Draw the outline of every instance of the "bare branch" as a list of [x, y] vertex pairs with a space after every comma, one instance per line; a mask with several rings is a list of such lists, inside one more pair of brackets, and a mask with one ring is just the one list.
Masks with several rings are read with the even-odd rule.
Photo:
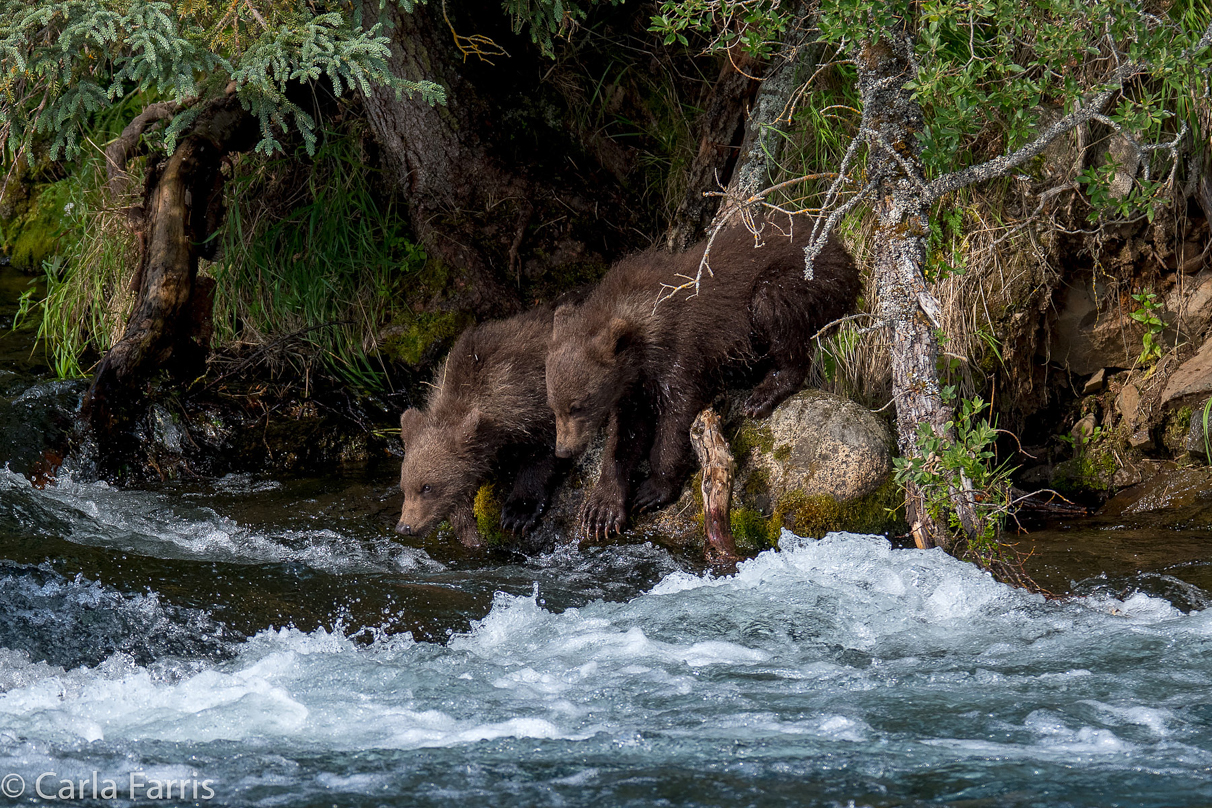
[[[925, 204], [931, 204], [942, 196], [974, 183], [1005, 175], [1014, 168], [1040, 154], [1051, 142], [1064, 133], [1101, 115], [1101, 110], [1122, 87], [1128, 79], [1148, 70], [1149, 65], [1133, 62], [1121, 65], [1110, 78], [1110, 85], [1073, 112], [1057, 121], [1030, 143], [1010, 154], [1002, 155], [978, 165], [937, 178], [928, 187], [925, 194]], [[1212, 45], [1212, 23], [1205, 30], [1198, 43], [1180, 58], [1185, 58]]]
[[[810, 340], [816, 341], [823, 333], [832, 328], [850, 321], [865, 318], [878, 320], [875, 315], [869, 312], [859, 312], [859, 313], [836, 319], [828, 323], [819, 329]], [[881, 328], [884, 325], [883, 321], [878, 321]]]

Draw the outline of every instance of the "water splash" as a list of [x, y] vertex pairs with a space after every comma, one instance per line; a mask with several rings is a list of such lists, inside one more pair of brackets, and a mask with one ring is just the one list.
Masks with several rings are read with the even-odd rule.
[[543, 607], [543, 587], [524, 595], [498, 594], [486, 616], [443, 646], [385, 634], [364, 645], [338, 631], [266, 630], [238, 645], [234, 658], [164, 677], [128, 660], [72, 671], [12, 654], [0, 658], [0, 766], [27, 772], [45, 764], [86, 766], [120, 774], [123, 767], [179, 765], [182, 760], [216, 782], [220, 801], [229, 804], [376, 804], [405, 799], [411, 804], [648, 804], [661, 799], [684, 804], [944, 804], [969, 799], [992, 805], [1201, 805], [1212, 799], [1212, 615], [1177, 610], [1163, 599], [1139, 592], [1121, 600], [1102, 592], [1060, 603], [1008, 588], [938, 551], [895, 550], [882, 538], [837, 534], [815, 543], [784, 535], [784, 552], [765, 552], [725, 578], [670, 572], [650, 591], [626, 602], [597, 601], [558, 613]]

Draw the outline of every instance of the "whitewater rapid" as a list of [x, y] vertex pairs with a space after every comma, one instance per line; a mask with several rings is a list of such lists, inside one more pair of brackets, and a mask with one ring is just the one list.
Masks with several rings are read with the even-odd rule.
[[[374, 802], [519, 804], [719, 804], [749, 799], [806, 804], [928, 804], [973, 799], [994, 805], [1194, 805], [1212, 803], [1212, 617], [1202, 611], [1185, 614], [1161, 599], [1137, 592], [1122, 601], [1106, 593], [1055, 602], [998, 584], [983, 572], [936, 551], [894, 549], [884, 538], [834, 533], [817, 542], [783, 534], [781, 552], [765, 551], [725, 578], [672, 571], [649, 590], [624, 602], [597, 601], [558, 612], [545, 608], [542, 584], [529, 595], [497, 594], [486, 616], [441, 644], [354, 626], [306, 631], [280, 626], [228, 644], [227, 658], [167, 655], [141, 665], [120, 649], [95, 666], [65, 669], [12, 648], [0, 651], [0, 769], [29, 779], [50, 768], [70, 776], [126, 777], [131, 769], [214, 780], [215, 804], [378, 804]], [[97, 600], [106, 593], [90, 581], [54, 579], [39, 584], [61, 599]], [[165, 611], [150, 594], [117, 598], [123, 607]]]

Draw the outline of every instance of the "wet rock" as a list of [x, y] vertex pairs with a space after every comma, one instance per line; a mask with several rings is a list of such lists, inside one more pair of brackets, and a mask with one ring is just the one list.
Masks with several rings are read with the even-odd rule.
[[1196, 355], [1187, 360], [1172, 374], [1163, 391], [1161, 401], [1164, 406], [1189, 398], [1212, 393], [1212, 339], [1208, 339], [1202, 346]]
[[1145, 482], [1122, 492], [1107, 502], [1100, 513], [1112, 516], [1125, 516], [1165, 509], [1180, 509], [1212, 501], [1212, 469], [1187, 467], [1171, 469], [1158, 474]]
[[[738, 466], [733, 486], [732, 523], [739, 549], [749, 552], [773, 545], [784, 525], [803, 535], [822, 535], [833, 528], [880, 533], [895, 521], [890, 515], [901, 503], [901, 494], [891, 479], [893, 442], [889, 430], [877, 416], [852, 401], [816, 390], [807, 390], [786, 401], [765, 421], [750, 420], [739, 416], [741, 396], [730, 397], [722, 407], [726, 434]], [[695, 474], [677, 501], [656, 513], [632, 518], [629, 534], [687, 549], [701, 549], [703, 537], [700, 476]], [[555, 496], [543, 523], [531, 543], [537, 546], [550, 545], [576, 533], [577, 517], [584, 494], [596, 480], [601, 457], [601, 439], [581, 460]]]
[[1146, 451], [1155, 447], [1155, 443], [1149, 429], [1140, 429], [1131, 433], [1128, 438], [1128, 443], [1130, 447], [1139, 451]]
[[1112, 477], [1112, 487], [1118, 489], [1123, 489], [1141, 483], [1145, 478], [1144, 470], [1136, 466], [1129, 466], [1117, 470]]
[[1080, 280], [1066, 288], [1061, 298], [1057, 317], [1052, 326], [1049, 353], [1051, 360], [1059, 363], [1075, 374], [1085, 376], [1106, 368], [1131, 368], [1140, 353], [1144, 327], [1129, 318], [1120, 309], [1114, 295], [1109, 295], [1104, 283]]
[[153, 440], [157, 447], [165, 451], [178, 455], [183, 453], [188, 436], [165, 407], [157, 404], [151, 408], [148, 417]]
[[[1212, 397], [1192, 410], [1188, 429], [1185, 436], [1184, 447], [1187, 453], [1206, 462], [1212, 462], [1212, 458], [1209, 454], [1209, 447], [1212, 443]], [[1205, 413], [1209, 414], [1205, 426]]]
[[1055, 472], [1055, 468], [1052, 464], [1046, 463], [1024, 469], [1016, 473], [1015, 478], [1020, 486], [1028, 490], [1035, 490], [1052, 487]]

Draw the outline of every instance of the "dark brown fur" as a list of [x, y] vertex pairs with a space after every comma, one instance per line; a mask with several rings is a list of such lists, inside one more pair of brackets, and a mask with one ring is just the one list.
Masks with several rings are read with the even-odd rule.
[[558, 463], [553, 453], [555, 433], [554, 417], [545, 400], [544, 361], [551, 330], [553, 306], [546, 305], [506, 320], [484, 323], [462, 333], [438, 372], [435, 386], [424, 410], [410, 409], [401, 415], [401, 436], [405, 446], [400, 485], [405, 498], [397, 531], [406, 535], [426, 535], [443, 519], [448, 517], [460, 541], [471, 547], [481, 544], [472, 510], [476, 490], [496, 473], [513, 478], [512, 492], [502, 507], [502, 526], [523, 535], [535, 525], [549, 498]]
[[621, 530], [626, 518], [631, 476], [646, 453], [651, 475], [637, 488], [634, 507], [641, 511], [673, 502], [693, 465], [688, 431], [695, 416], [725, 387], [725, 376], [738, 369], [769, 369], [746, 401], [746, 415], [763, 418], [802, 385], [811, 366], [813, 333], [853, 308], [859, 287], [858, 273], [846, 249], [832, 236], [814, 263], [814, 281], [803, 280], [803, 248], [809, 238], [811, 222], [796, 219], [791, 239], [785, 235], [789, 219], [778, 215], [761, 227], [765, 245], [755, 250], [753, 236], [738, 224], [719, 234], [709, 257], [714, 277], [704, 277], [698, 295], [683, 294], [654, 306], [664, 284], [676, 285], [696, 273], [706, 242], [676, 256], [653, 250], [620, 260], [579, 308], [561, 307], [556, 312], [546, 374], [548, 402], [556, 417], [556, 456], [571, 457], [582, 453], [603, 423], [608, 431], [601, 476], [582, 509], [582, 526], [591, 533]]

